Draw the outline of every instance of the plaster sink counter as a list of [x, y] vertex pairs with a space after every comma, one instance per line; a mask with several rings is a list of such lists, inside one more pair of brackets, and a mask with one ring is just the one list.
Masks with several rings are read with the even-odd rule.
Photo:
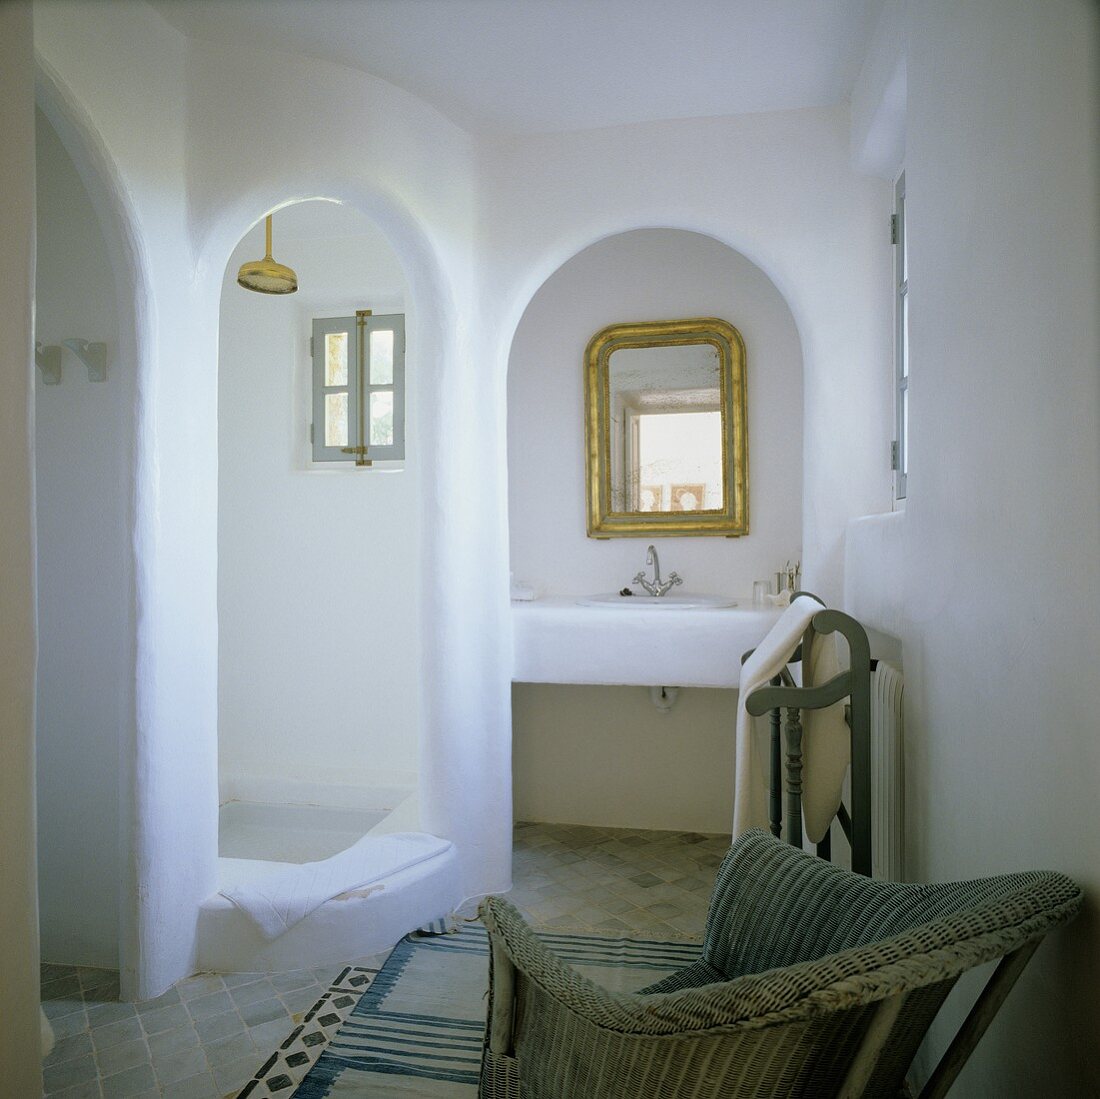
[[747, 597], [734, 607], [677, 609], [579, 605], [580, 596], [551, 596], [528, 602], [511, 602], [514, 642], [513, 680], [517, 682], [602, 685], [681, 686], [737, 688], [742, 654], [758, 644], [782, 612], [780, 608], [755, 608]]

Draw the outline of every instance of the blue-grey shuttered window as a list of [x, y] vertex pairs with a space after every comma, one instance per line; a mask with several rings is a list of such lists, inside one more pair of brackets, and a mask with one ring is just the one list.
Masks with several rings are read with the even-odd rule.
[[312, 439], [314, 462], [348, 462], [367, 467], [377, 461], [402, 460], [405, 456], [405, 334], [403, 314], [375, 316], [365, 309], [350, 317], [314, 319], [312, 335], [313, 383], [313, 414]]

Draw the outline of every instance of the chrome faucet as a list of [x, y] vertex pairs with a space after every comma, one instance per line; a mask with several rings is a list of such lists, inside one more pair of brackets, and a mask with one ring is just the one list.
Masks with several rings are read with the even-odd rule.
[[658, 554], [654, 545], [649, 545], [647, 549], [646, 565], [653, 567], [653, 581], [646, 580], [645, 571], [639, 571], [633, 579], [632, 583], [640, 585], [650, 596], [662, 597], [673, 587], [683, 583], [682, 579], [675, 571], [669, 574], [668, 580], [661, 581], [660, 568]]

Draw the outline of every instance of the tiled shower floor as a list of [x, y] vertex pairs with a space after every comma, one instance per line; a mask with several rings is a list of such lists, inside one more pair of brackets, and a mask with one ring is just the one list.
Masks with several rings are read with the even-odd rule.
[[[213, 1099], [236, 1095], [342, 970], [343, 966], [276, 974], [202, 974], [184, 980], [155, 1001], [120, 1004], [117, 973], [46, 964], [42, 968], [42, 998], [58, 1042], [45, 1067], [46, 1095], [68, 1099]], [[716, 869], [729, 843], [728, 836], [518, 823], [515, 830], [513, 900], [536, 925], [656, 938], [698, 938], [701, 934]], [[381, 957], [346, 961], [375, 968]]]

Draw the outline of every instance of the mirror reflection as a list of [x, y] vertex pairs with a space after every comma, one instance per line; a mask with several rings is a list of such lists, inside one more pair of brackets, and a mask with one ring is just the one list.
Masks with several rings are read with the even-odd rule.
[[705, 535], [736, 537], [748, 533], [748, 451], [744, 344], [736, 328], [719, 318], [705, 317], [680, 320], [624, 323], [607, 326], [592, 337], [585, 354], [587, 533], [594, 538]]
[[617, 349], [608, 357], [611, 476], [611, 508], [618, 512], [687, 512], [719, 510], [724, 498], [721, 395], [721, 366], [717, 347], [707, 343]]

